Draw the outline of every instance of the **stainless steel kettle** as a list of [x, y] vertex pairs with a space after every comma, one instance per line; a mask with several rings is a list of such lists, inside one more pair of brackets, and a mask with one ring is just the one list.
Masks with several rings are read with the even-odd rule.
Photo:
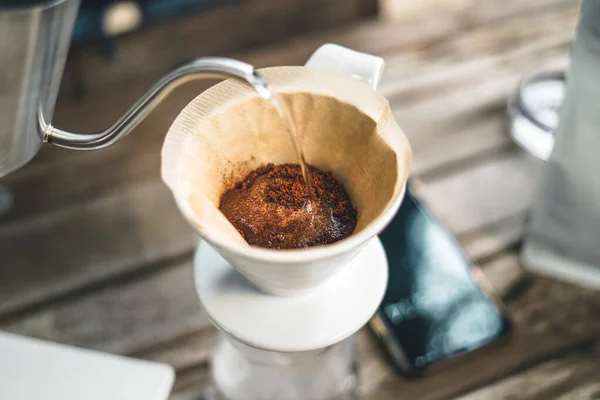
[[19, 168], [31, 160], [45, 142], [68, 148], [85, 150], [102, 148], [112, 144], [132, 131], [172, 89], [192, 79], [235, 77], [248, 83], [257, 89], [262, 96], [268, 98], [271, 92], [251, 65], [235, 60], [220, 58], [200, 58], [184, 64], [165, 75], [120, 118], [108, 128], [100, 132], [80, 134], [64, 131], [52, 126], [52, 118], [80, 0], [20, 0], [0, 3], [0, 177]]

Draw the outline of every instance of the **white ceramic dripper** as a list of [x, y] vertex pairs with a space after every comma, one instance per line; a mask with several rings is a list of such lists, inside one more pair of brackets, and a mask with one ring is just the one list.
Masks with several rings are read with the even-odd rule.
[[162, 177], [172, 191], [183, 214], [200, 235], [243, 275], [265, 291], [280, 295], [295, 295], [312, 290], [325, 282], [353, 259], [364, 246], [388, 224], [401, 203], [410, 165], [410, 148], [404, 135], [394, 120], [387, 100], [374, 90], [383, 70], [383, 59], [334, 45], [325, 45], [318, 50], [304, 67], [277, 67], [259, 71], [274, 89], [281, 94], [289, 107], [300, 136], [300, 143], [309, 164], [332, 172], [345, 187], [358, 213], [358, 226], [351, 236], [337, 243], [298, 250], [273, 250], [249, 246], [218, 208], [221, 194], [253, 169], [267, 163], [297, 162], [291, 142], [274, 108], [251, 90], [237, 81], [225, 81], [202, 93], [181, 112], [169, 130], [162, 152]]

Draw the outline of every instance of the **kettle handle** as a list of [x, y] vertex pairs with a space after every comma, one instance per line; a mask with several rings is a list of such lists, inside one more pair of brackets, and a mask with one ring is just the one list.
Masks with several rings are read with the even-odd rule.
[[345, 74], [363, 81], [376, 90], [382, 77], [385, 66], [385, 61], [380, 57], [350, 49], [336, 44], [329, 43], [323, 45], [314, 52], [305, 65], [309, 67], [324, 69]]

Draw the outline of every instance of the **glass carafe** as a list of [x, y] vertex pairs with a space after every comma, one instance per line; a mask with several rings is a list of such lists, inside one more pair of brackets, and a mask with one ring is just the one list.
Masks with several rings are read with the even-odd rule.
[[251, 347], [221, 333], [212, 358], [211, 383], [205, 394], [205, 398], [210, 400], [357, 400], [357, 371], [355, 346], [353, 336], [331, 346], [318, 350], [294, 353], [269, 351]]

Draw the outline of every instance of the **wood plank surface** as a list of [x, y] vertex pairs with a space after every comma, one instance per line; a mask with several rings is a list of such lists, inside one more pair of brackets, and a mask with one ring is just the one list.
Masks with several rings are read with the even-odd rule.
[[[483, 351], [464, 362], [455, 364], [426, 378], [416, 379], [405, 379], [395, 375], [379, 356], [373, 360], [372, 368], [376, 368], [377, 383], [368, 390], [368, 399], [441, 399], [452, 398], [519, 372], [529, 367], [589, 346], [597, 339], [599, 323], [589, 321], [594, 318], [592, 313], [598, 311], [597, 293], [583, 291], [579, 288], [567, 284], [538, 278], [531, 281], [529, 286], [515, 297], [506, 299], [510, 314], [515, 324], [515, 332], [508, 342], [488, 351]], [[596, 311], [578, 312], [578, 304], [585, 304]], [[560, 317], [555, 316], [555, 312], [560, 313]]]
[[[3, 325], [3, 329], [44, 337], [108, 351], [114, 351], [167, 362], [184, 369], [199, 363], [204, 364], [212, 342], [207, 339], [205, 331], [198, 330], [201, 325], [195, 294], [190, 284], [190, 266], [185, 264], [180, 267], [169, 268], [168, 272], [159, 271], [137, 281], [133, 284], [112, 285], [95, 294], [49, 308], [24, 318], [20, 318], [16, 323]], [[376, 369], [372, 373], [371, 386], [376, 386], [381, 377], [393, 376], [379, 360], [375, 358]], [[145, 299], [131, 303], [124, 301], [113, 304], [111, 299], [119, 298], [119, 293], [127, 293], [130, 299]], [[125, 306], [128, 311], [123, 321], [121, 315], [114, 310]], [[143, 315], [143, 319], [132, 319], [133, 325], [129, 324], [127, 320], [132, 315]], [[171, 308], [166, 311], [161, 307], [157, 308], [156, 304], [168, 304]], [[502, 197], [499, 192], [487, 191], [491, 197]], [[514, 353], [523, 356], [523, 347], [517, 347]], [[424, 183], [419, 190], [436, 184]], [[168, 292], [154, 290], [157, 287], [164, 287]], [[520, 362], [521, 358], [513, 358], [512, 363]], [[552, 340], [550, 350], [558, 344]], [[503, 267], [500, 276], [506, 275], [506, 271]], [[168, 340], [182, 336], [183, 340]], [[149, 347], [148, 352], [144, 351], [143, 346]], [[152, 332], [152, 335], [144, 335], [144, 332]], [[513, 257], [512, 266], [516, 265], [516, 261]], [[97, 330], [101, 326], [111, 327]], [[387, 374], [381, 374], [382, 367]], [[470, 185], [467, 178], [465, 185]], [[467, 251], [471, 250], [467, 243]]]
[[[366, 399], [447, 399], [514, 374], [545, 361], [590, 347], [596, 340], [600, 331], [600, 321], [594, 321], [594, 317], [600, 310], [600, 303], [596, 292], [584, 290], [571, 285], [542, 278], [535, 278], [517, 297], [509, 291], [505, 291], [505, 299], [515, 324], [515, 332], [508, 342], [480, 353], [462, 362], [458, 362], [426, 378], [409, 379], [400, 376], [387, 364], [370, 332], [366, 328], [358, 333], [359, 354], [362, 389]], [[173, 398], [185, 398], [199, 392], [206, 381], [198, 378], [206, 375], [207, 362], [198, 359], [196, 365], [188, 363], [185, 368], [181, 368], [176, 393], [181, 395]], [[508, 274], [519, 274], [520, 269], [516, 255], [505, 255], [482, 266], [487, 274], [490, 268], [502, 268], [495, 273], [504, 278]], [[196, 341], [192, 340], [194, 335], [186, 336], [186, 342], [190, 349], [198, 349], [206, 340], [206, 329]], [[164, 356], [169, 353], [163, 349], [161, 360], [169, 359]], [[173, 353], [184, 354], [183, 349], [179, 348]], [[580, 304], [586, 304], [584, 311], [579, 308]], [[595, 358], [596, 368], [600, 359]], [[158, 352], [148, 353], [156, 357]]]
[[526, 217], [526, 213], [522, 213], [504, 218], [480, 229], [463, 234], [460, 238], [464, 247], [469, 249], [470, 256], [478, 260], [486, 260], [509, 248], [514, 248], [520, 241], [523, 233]]
[[14, 332], [114, 353], [127, 354], [200, 329], [206, 326], [207, 321], [199, 305], [193, 282], [191, 260], [189, 256], [166, 268], [157, 270], [140, 277], [108, 285], [88, 294], [84, 294], [75, 299], [60, 302], [3, 325], [1, 329]]
[[[386, 362], [367, 328], [357, 333], [361, 373], [361, 389], [367, 399], [444, 399], [462, 396], [461, 400], [484, 398], [529, 399], [564, 398], [598, 398], [598, 338], [600, 334], [600, 297], [594, 292], [528, 273], [519, 266], [518, 249], [541, 164], [516, 148], [507, 136], [505, 106], [506, 98], [522, 75], [546, 62], [561, 60], [568, 54], [580, 1], [550, 0], [477, 2], [466, 0], [446, 12], [412, 20], [371, 21], [307, 38], [296, 39], [269, 49], [240, 54], [258, 65], [301, 64], [320, 42], [333, 41], [387, 57], [389, 67], [380, 89], [387, 95], [398, 120], [409, 136], [414, 152], [414, 189], [455, 234], [479, 267], [473, 275], [485, 287], [504, 300], [516, 326], [511, 341], [423, 379], [399, 377]], [[0, 329], [101, 350], [169, 363], [178, 370], [173, 400], [196, 399], [208, 378], [208, 358], [217, 335], [199, 308], [192, 277], [192, 254], [197, 238], [179, 214], [158, 175], [158, 154], [165, 131], [179, 110], [207, 84], [199, 83], [180, 89], [129, 137], [114, 147], [98, 152], [80, 153], [48, 148], [29, 166], [2, 181], [14, 191], [18, 204], [0, 222]], [[116, 93], [97, 92], [93, 101], [62, 100], [57, 119], [73, 129], [103, 128], [143, 91], [145, 77]]]
[[457, 232], [467, 232], [481, 226], [491, 224], [504, 218], [524, 212], [530, 206], [536, 191], [536, 183], [540, 165], [518, 149], [513, 148], [472, 166], [463, 172], [449, 175], [436, 180], [435, 184], [423, 185], [421, 192], [424, 198], [436, 214]]
[[[164, 313], [159, 309], [158, 315], [161, 319], [155, 321], [156, 326], [163, 326], [175, 336], [185, 334], [181, 329], [187, 319], [196, 320], [201, 313], [191, 282], [191, 255], [178, 262], [165, 264], [132, 282], [115, 282], [109, 286], [65, 302], [61, 301], [20, 317], [14, 322], [0, 325], [4, 329], [21, 333], [28, 332], [36, 336], [54, 340], [60, 340], [91, 348], [129, 353], [138, 351], [142, 348], [153, 346], [162, 340], [168, 339], [169, 334], [149, 337], [147, 342], [142, 338], [139, 331], [128, 328], [125, 333], [117, 329], [114, 335], [105, 332], [98, 336], [100, 342], [79, 333], [80, 329], [85, 330], [94, 325], [117, 327], [121, 325], [118, 320], [120, 316], [111, 311], [101, 312], [102, 307], [106, 306], [106, 299], [115, 298], [115, 293], [135, 292], [140, 301], [134, 304], [127, 304], [128, 312], [143, 315], [152, 315], [156, 304], [168, 303], [173, 305]], [[478, 237], [483, 238], [493, 220], [488, 219], [483, 210], [491, 203], [495, 204], [495, 219], [501, 219], [501, 213], [510, 218], [515, 208], [521, 211], [527, 204], [515, 207], [516, 202], [508, 196], [511, 190], [526, 190], [527, 184], [524, 178], [516, 181], [522, 186], [515, 186], [515, 182], [506, 179], [491, 187], [480, 184], [481, 171], [493, 170], [498, 161], [481, 164], [480, 169], [468, 169], [451, 177], [460, 187], [450, 190], [442, 196], [438, 195], [449, 186], [448, 178], [421, 183], [417, 191], [448, 224], [450, 228], [459, 234], [470, 233], [479, 229], [484, 230]], [[472, 214], [467, 226], [461, 218], [454, 218], [445, 211], [446, 201], [452, 204], [455, 215]], [[519, 167], [503, 172], [507, 177], [510, 171], [527, 176]], [[466, 199], [461, 194], [471, 187], [470, 192], [475, 200]], [[170, 283], [161, 291], [156, 290], [162, 280]], [[165, 237], [157, 237], [156, 245], [172, 234], [165, 231]], [[136, 347], [124, 347], [116, 344], [123, 341]], [[73, 226], [73, 221], [65, 221], [63, 226]], [[498, 250], [503, 249], [503, 244], [496, 242]], [[466, 250], [470, 251], [469, 242], [465, 242]], [[72, 321], [72, 324], [65, 324], [57, 321]], [[65, 264], [70, 255], [63, 255]], [[194, 324], [192, 328], [199, 328], [203, 325]], [[191, 240], [188, 244], [191, 250], [193, 245]], [[25, 262], [20, 268], [24, 268], [29, 264]], [[523, 202], [529, 199], [519, 197]], [[95, 265], [88, 262], [91, 269]], [[95, 271], [103, 271], [96, 266]], [[141, 330], [148, 329], [142, 325]], [[85, 312], [94, 309], [93, 313]]]
[[598, 373], [598, 364], [600, 357], [600, 349], [596, 344], [564, 357], [549, 361], [521, 373], [459, 398], [456, 400], [476, 400], [480, 399], [517, 400], [523, 399], [534, 400], [556, 399], [561, 400], [582, 400], [587, 399], [591, 400], [600, 398], [600, 381]]
[[[172, 200], [158, 181], [159, 151], [163, 136], [174, 116], [196, 92], [197, 86], [183, 88], [166, 102], [139, 128], [142, 141], [135, 134], [113, 147], [99, 152], [80, 153], [48, 148], [55, 156], [40, 160], [6, 179], [6, 184], [15, 192], [16, 207], [0, 220], [0, 234], [7, 232], [6, 246], [0, 245], [0, 258], [13, 259], [32, 243], [27, 230], [34, 225], [40, 248], [0, 272], [0, 287], [15, 286], [0, 291], [0, 310], [7, 312], [37, 304], [47, 299], [106, 278], [141, 268], [145, 263], [170, 258], [177, 251], [190, 251], [192, 240], [178, 240], [191, 237], [190, 230], [174, 208]], [[417, 65], [411, 79], [393, 95], [392, 106], [414, 145], [415, 175], [447, 173], [453, 164], [462, 169], [477, 161], [477, 157], [511, 146], [505, 130], [504, 97], [522, 73], [534, 67], [539, 60], [552, 59], [565, 53], [568, 39], [562, 31], [555, 31], [557, 47], [540, 47], [539, 52], [515, 51], [506, 55], [504, 46], [497, 48], [495, 43], [490, 43], [490, 48], [478, 56], [463, 52], [463, 59], [448, 74], [446, 61], [439, 61], [434, 54], [414, 55], [426, 69], [421, 76]], [[55, 259], [58, 266], [51, 275], [56, 284], [49, 285], [43, 280], [32, 280], [30, 276], [37, 274], [36, 266], [55, 253], [55, 249], [69, 247], [67, 234], [57, 235], [53, 224], [39, 224], [45, 220], [53, 220], [61, 230], [95, 231], [91, 221], [102, 221], [106, 232], [121, 230], [122, 221], [132, 220], [126, 241], [112, 235], [104, 235], [81, 245], [81, 250], [93, 245], [96, 258], [91, 263], [88, 252], [71, 255], [62, 251]], [[128, 89], [113, 101], [100, 96], [96, 102], [86, 102], [63, 111], [72, 116], [72, 125], [90, 124], [100, 127], [110, 120], [111, 113], [118, 114], [120, 101], [132, 101], [132, 91]], [[575, 20], [575, 7], [547, 11], [556, 19], [566, 22]], [[490, 36], [497, 31], [497, 25], [473, 26], [471, 36]], [[445, 110], [445, 118], [432, 119], [430, 109], [436, 104]], [[545, 43], [555, 32], [539, 28], [537, 40]], [[164, 227], [166, 239], [145, 233], [155, 231], [157, 226]], [[382, 88], [394, 81], [393, 73], [396, 69], [393, 61], [389, 70], [392, 75], [385, 78]], [[502, 82], [494, 86], [500, 91], [482, 90], [481, 84], [488, 85], [488, 81]], [[108, 214], [104, 206], [118, 200], [119, 206]], [[138, 208], [136, 204], [143, 196], [149, 197], [147, 204]], [[18, 286], [11, 283], [14, 269], [19, 273]], [[487, 76], [483, 83], [472, 82], [472, 76]], [[91, 122], [88, 116], [99, 108], [100, 103], [102, 107]], [[464, 98], [469, 98], [471, 107], [464, 107]], [[482, 183], [486, 178], [484, 170], [478, 182]], [[463, 35], [456, 34], [458, 42], [464, 41]], [[447, 43], [448, 48], [457, 47]]]
[[[78, 93], [77, 85], [83, 86], [88, 94], [111, 91], [123, 83], [130, 85], [135, 82], [150, 85], [161, 74], [174, 65], [187, 59], [202, 56], [228, 55], [242, 44], [257, 44], [261, 41], [282, 42], [268, 51], [258, 48], [252, 50], [252, 56], [263, 54], [268, 58], [275, 52], [280, 54], [279, 64], [295, 64], [303, 62], [318, 45], [330, 41], [379, 53], [379, 49], [388, 50], [433, 36], [433, 39], [443, 39], [447, 30], [459, 31], [473, 24], [479, 24], [543, 10], [571, 5], [563, 0], [532, 0], [525, 3], [514, 0], [504, 1], [501, 7], [495, 3], [484, 4], [473, 0], [468, 0], [460, 7], [422, 14], [409, 19], [384, 23], [377, 20], [353, 24], [344, 29], [335, 27], [371, 15], [374, 10], [361, 4], [373, 0], [329, 0], [324, 7], [320, 1], [311, 2], [292, 0], [284, 3], [267, 0], [254, 0], [217, 8], [204, 13], [185, 16], [176, 24], [157, 24], [144, 31], [127, 35], [118, 39], [113, 49], [119, 62], [115, 62], [103, 55], [107, 51], [102, 46], [78, 49], [67, 68], [66, 82], [63, 86], [63, 95], [72, 92]], [[301, 34], [302, 25], [314, 28], [330, 28], [323, 33], [301, 36], [290, 42], [281, 40], [294, 32]], [[260, 66], [274, 65], [257, 58], [256, 63]], [[222, 26], [235, 26], [239, 29], [223, 31]], [[241, 27], [237, 27], [235, 20], [241, 20]], [[257, 19], [262, 22], [266, 19], [266, 24], [256, 24]], [[220, 35], [210, 34], [216, 28]], [[239, 58], [246, 59], [243, 54], [237, 54]]]
[[71, 50], [60, 95], [82, 96], [102, 91], [109, 91], [134, 81], [148, 82], [181, 62], [204, 55], [214, 56], [282, 41], [287, 38], [341, 26], [376, 15], [378, 0], [329, 0], [325, 3], [320, 0], [245, 0], [241, 1], [228, 1], [213, 7], [205, 7], [199, 10], [193, 10], [173, 19], [148, 24], [144, 29], [114, 38], [109, 42], [75, 44]]
[[[509, 283], [508, 287], [498, 289], [499, 294], [503, 296], [516, 328], [512, 338], [508, 343], [486, 353], [484, 352], [467, 362], [455, 365], [426, 379], [404, 380], [393, 376], [391, 372], [380, 381], [380, 385], [371, 390], [368, 398], [379, 399], [435, 399], [450, 398], [477, 387], [520, 372], [539, 363], [593, 346], [597, 342], [600, 326], [597, 316], [600, 311], [600, 302], [596, 292], [553, 280], [525, 274], [526, 282], [515, 293], [515, 287], [509, 287], [516, 277], [523, 274], [515, 254], [510, 252], [483, 264], [483, 270], [493, 283]], [[594, 363], [596, 372], [600, 361], [597, 355], [589, 360]], [[385, 375], [379, 370], [375, 375], [379, 377]], [[542, 399], [555, 397], [530, 397]], [[479, 398], [498, 398], [492, 396], [486, 397]]]
[[43, 214], [19, 224], [0, 226], [0, 259], [6, 260], [0, 269], [0, 312], [10, 313], [19, 308], [35, 307], [52, 298], [59, 298], [66, 292], [79, 291], [126, 272], [131, 273], [171, 259], [191, 250], [197, 238], [172, 203], [172, 196], [160, 181], [151, 181], [134, 185], [127, 190], [110, 192], [106, 195], [86, 200], [51, 214]]

